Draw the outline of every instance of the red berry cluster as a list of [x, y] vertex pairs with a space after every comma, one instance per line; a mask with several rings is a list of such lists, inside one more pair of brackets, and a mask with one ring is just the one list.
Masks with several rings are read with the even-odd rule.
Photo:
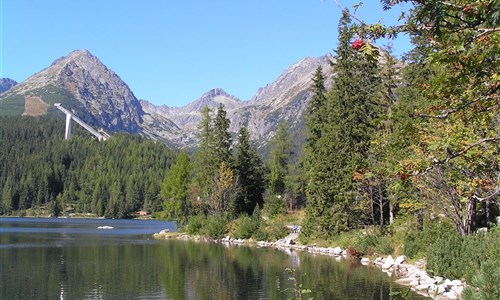
[[356, 39], [353, 43], [351, 47], [357, 51], [361, 49], [365, 44], [365, 42], [364, 41], [360, 39]]

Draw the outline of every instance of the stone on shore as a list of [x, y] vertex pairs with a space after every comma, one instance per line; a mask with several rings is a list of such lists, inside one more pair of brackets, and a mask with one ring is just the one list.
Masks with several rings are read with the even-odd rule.
[[395, 262], [391, 255], [389, 255], [385, 260], [382, 266], [382, 269], [388, 269], [394, 266]]
[[397, 266], [403, 264], [406, 260], [406, 256], [404, 255], [400, 256], [399, 256], [395, 259], [394, 264]]

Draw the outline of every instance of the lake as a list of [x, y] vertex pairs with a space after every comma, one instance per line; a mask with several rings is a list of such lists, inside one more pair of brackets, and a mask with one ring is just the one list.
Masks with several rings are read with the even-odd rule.
[[[403, 299], [398, 296], [390, 296], [390, 292], [405, 290], [377, 268], [363, 266], [356, 262], [344, 259], [337, 261], [332, 257], [267, 248], [259, 248], [180, 240], [153, 240], [152, 234], [166, 228], [175, 231], [175, 225], [170, 222], [135, 220], [75, 219], [8, 218], [0, 218], [0, 299], [228, 299], [289, 299], [292, 295], [292, 283], [285, 268], [295, 268], [298, 281], [314, 292], [305, 296], [316, 299]], [[426, 299], [421, 296], [411, 293], [407, 299]], [[108, 226], [114, 229], [97, 229], [102, 226]]]

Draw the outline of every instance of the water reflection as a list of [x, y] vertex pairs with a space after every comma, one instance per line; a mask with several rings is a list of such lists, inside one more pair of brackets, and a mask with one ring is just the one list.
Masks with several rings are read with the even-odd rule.
[[[289, 299], [293, 294], [283, 291], [291, 287], [285, 267], [297, 269], [297, 277], [304, 285], [314, 291], [314, 299], [391, 299], [389, 293], [391, 289], [399, 289], [381, 271], [344, 260], [337, 262], [332, 257], [316, 256], [300, 252], [286, 252], [275, 249], [261, 249], [173, 240], [163, 241], [147, 240], [148, 235], [116, 235], [96, 236], [85, 234], [66, 233], [64, 238], [51, 232], [25, 235], [1, 230], [0, 237], [2, 245], [6, 242], [12, 246], [0, 248], [0, 274], [1, 284], [0, 299], [231, 299]], [[32, 247], [17, 247], [15, 243], [23, 245], [37, 245]], [[423, 299], [417, 295], [409, 299]]]

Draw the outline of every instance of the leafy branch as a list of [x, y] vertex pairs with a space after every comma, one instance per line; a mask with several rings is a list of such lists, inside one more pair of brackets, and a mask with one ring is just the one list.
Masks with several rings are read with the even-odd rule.
[[286, 268], [285, 270], [289, 275], [289, 276], [288, 280], [292, 282], [293, 283], [293, 287], [291, 288], [287, 288], [281, 292], [292, 291], [294, 292], [294, 297], [287, 299], [290, 300], [312, 300], [315, 298], [311, 297], [307, 298], [303, 298], [304, 294], [308, 294], [313, 292], [309, 289], [304, 287], [302, 283], [299, 283], [299, 282], [296, 277], [296, 270], [292, 268]]
[[496, 137], [485, 138], [478, 141], [472, 144], [457, 152], [452, 153], [454, 152], [449, 153], [447, 157], [445, 159], [439, 160], [435, 159], [433, 163], [422, 172], [414, 175], [424, 175], [436, 167], [443, 165], [456, 158], [462, 156], [472, 149], [482, 144], [492, 142], [500, 141], [500, 136], [494, 136]]

